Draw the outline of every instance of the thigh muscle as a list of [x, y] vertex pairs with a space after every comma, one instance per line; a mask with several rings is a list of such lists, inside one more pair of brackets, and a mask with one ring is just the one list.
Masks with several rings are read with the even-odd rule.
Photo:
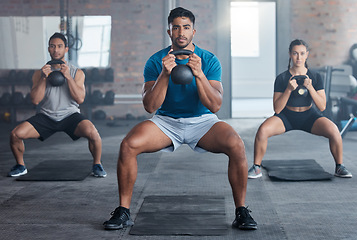
[[140, 152], [153, 152], [158, 151], [162, 149], [171, 145], [172, 143], [171, 139], [167, 136], [151, 121], [147, 120], [135, 126], [126, 136], [123, 141], [127, 146], [133, 149], [137, 149], [139, 153]]

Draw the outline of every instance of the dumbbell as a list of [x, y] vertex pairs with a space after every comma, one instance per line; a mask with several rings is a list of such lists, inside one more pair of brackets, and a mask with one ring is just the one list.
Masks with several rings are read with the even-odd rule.
[[104, 99], [103, 94], [100, 90], [94, 90], [91, 94], [90, 99], [92, 104], [96, 104], [97, 105], [102, 104]]
[[24, 103], [24, 97], [22, 93], [23, 92], [14, 92], [12, 95], [11, 100], [13, 105], [19, 106], [20, 105]]
[[104, 120], [106, 119], [106, 115], [105, 111], [101, 110], [98, 110], [94, 111], [93, 115], [94, 119], [99, 120]]
[[105, 71], [105, 78], [104, 76], [105, 82], [114, 82], [114, 72], [113, 68], [107, 68]]
[[0, 99], [0, 105], [4, 106], [8, 106], [11, 102], [12, 98], [11, 94], [9, 92], [5, 92]]
[[102, 80], [102, 78], [100, 72], [98, 68], [93, 68], [91, 71], [91, 77], [90, 75], [92, 82], [101, 82]]
[[109, 105], [113, 105], [114, 103], [115, 98], [115, 94], [114, 91], [110, 90], [106, 92], [103, 100], [104, 102], [104, 104]]

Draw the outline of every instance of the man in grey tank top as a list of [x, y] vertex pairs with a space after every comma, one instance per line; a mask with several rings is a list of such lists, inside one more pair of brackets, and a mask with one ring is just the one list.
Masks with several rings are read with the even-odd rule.
[[[80, 114], [79, 104], [83, 103], [85, 96], [85, 84], [84, 86], [85, 76], [83, 71], [70, 64], [65, 62], [65, 55], [68, 51], [67, 40], [63, 34], [59, 33], [55, 33], [50, 37], [48, 50], [52, 60], [62, 60], [65, 64], [44, 65], [41, 69], [36, 71], [32, 77], [33, 84], [31, 91], [31, 98], [33, 103], [39, 106], [37, 114], [17, 126], [12, 130], [10, 138], [10, 146], [17, 163], [8, 174], [8, 176], [14, 177], [23, 175], [27, 173], [23, 157], [25, 148], [23, 141], [25, 139], [36, 138], [43, 141], [55, 133], [61, 131], [66, 133], [74, 140], [84, 137], [88, 139], [89, 145], [89, 149], [93, 157], [93, 164], [92, 175], [96, 177], [106, 177], [106, 173], [101, 163], [102, 142], [99, 134], [93, 123]], [[48, 76], [54, 69], [58, 69], [63, 75], [65, 79], [64, 85], [54, 86], [49, 83]]]

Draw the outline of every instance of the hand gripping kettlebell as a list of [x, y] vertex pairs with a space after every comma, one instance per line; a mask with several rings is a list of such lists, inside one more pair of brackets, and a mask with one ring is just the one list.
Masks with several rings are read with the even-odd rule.
[[292, 78], [295, 79], [298, 85], [298, 86], [294, 91], [295, 95], [298, 96], [306, 97], [308, 95], [308, 91], [304, 85], [303, 87], [304, 81], [307, 77], [304, 75], [297, 75]]
[[[60, 86], [64, 84], [65, 80], [65, 78], [63, 74], [58, 70], [54, 70], [48, 75], [47, 79], [53, 87], [54, 86]], [[46, 64], [50, 65], [59, 64], [63, 64], [65, 63], [61, 60], [52, 60], [46, 63]]]
[[[189, 84], [192, 82], [193, 78], [193, 74], [191, 68], [185, 64], [179, 64], [173, 68], [171, 72], [171, 79], [173, 83], [177, 84], [181, 84], [181, 85], [185, 84]], [[184, 49], [180, 50], [173, 51], [169, 54], [172, 54], [176, 56], [179, 55], [189, 55], [193, 54], [193, 52], [189, 50]]]

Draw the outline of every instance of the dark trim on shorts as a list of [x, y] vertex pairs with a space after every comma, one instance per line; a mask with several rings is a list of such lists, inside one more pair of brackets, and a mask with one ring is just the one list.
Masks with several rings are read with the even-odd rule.
[[285, 132], [287, 132], [293, 130], [301, 130], [310, 133], [313, 126], [313, 125], [318, 118], [323, 117], [323, 114], [319, 111], [317, 110], [313, 107], [312, 107], [306, 111], [302, 112], [298, 112], [292, 111], [286, 108], [285, 108], [278, 114], [274, 113], [276, 114], [273, 115], [278, 117], [282, 120], [285, 127]]
[[74, 133], [78, 125], [81, 121], [86, 119], [82, 114], [78, 113], [74, 113], [71, 115], [60, 121], [55, 121], [50, 118], [44, 114], [40, 113], [38, 113], [34, 116], [33, 116], [26, 120], [28, 122], [33, 126], [40, 135], [39, 140], [43, 141], [52, 135], [57, 132], [64, 132], [71, 137], [72, 140], [77, 140], [81, 137], [76, 136]]

